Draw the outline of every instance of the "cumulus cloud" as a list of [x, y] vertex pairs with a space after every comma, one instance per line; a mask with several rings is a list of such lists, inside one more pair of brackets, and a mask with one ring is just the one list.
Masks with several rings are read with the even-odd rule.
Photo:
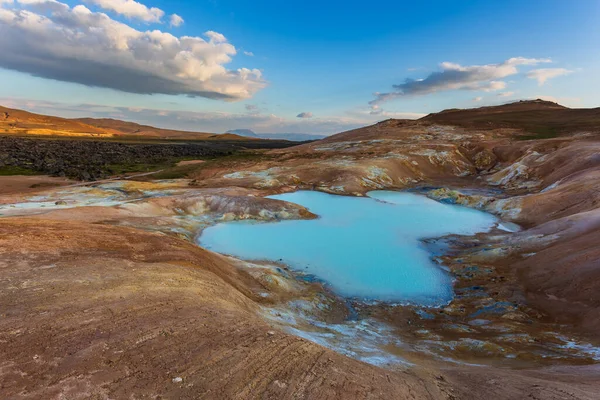
[[159, 23], [165, 14], [163, 10], [155, 7], [150, 8], [139, 2], [132, 0], [84, 0], [88, 3], [93, 4], [106, 10], [109, 10], [129, 18], [143, 20], [141, 21], [152, 23], [150, 22]]
[[176, 14], [172, 14], [170, 17], [170, 26], [173, 27], [178, 27], [184, 24], [184, 19], [180, 16]]
[[21, 6], [30, 8], [39, 12], [61, 12], [69, 8], [68, 6], [55, 0], [15, 0], [15, 2], [7, 2], [11, 4], [16, 3]]
[[483, 97], [479, 97], [481, 96], [473, 98], [474, 103], [475, 102], [479, 102], [483, 100]]
[[205, 36], [209, 38], [211, 42], [216, 43], [227, 43], [227, 41], [226, 37], [222, 34], [217, 32], [211, 31], [207, 31], [206, 33], [205, 31]]
[[527, 75], [528, 78], [537, 80], [539, 85], [539, 86], [543, 86], [546, 81], [553, 78], [569, 74], [573, 72], [573, 71], [562, 68], [544, 68], [542, 69], [536, 69], [528, 72]]
[[313, 117], [313, 113], [309, 112], [303, 112], [299, 114], [298, 113], [297, 118], [311, 118]]
[[392, 112], [384, 110], [375, 104], [370, 110], [356, 109], [346, 114], [359, 118], [363, 118], [370, 123], [376, 122], [380, 121], [385, 118], [404, 119], [418, 119], [423, 117], [427, 114], [422, 113], [406, 112]]
[[266, 85], [260, 70], [244, 68], [229, 71], [225, 66], [237, 52], [222, 34], [212, 31], [205, 32], [205, 38], [184, 36], [180, 38], [158, 30], [139, 31], [102, 13], [93, 12], [83, 5], [72, 7], [55, 0], [20, 0], [20, 5], [6, 6], [0, 9], [0, 67], [19, 71], [40, 77], [141, 94], [180, 94], [232, 101], [249, 98]]
[[254, 53], [249, 51], [244, 51], [244, 53], [243, 51], [244, 55], [252, 57], [253, 55], [254, 57]]
[[498, 97], [509, 97], [514, 95], [515, 93], [516, 92], [508, 91], [506, 92], [502, 92], [497, 94]]
[[528, 66], [551, 62], [551, 59], [540, 59], [516, 57], [497, 64], [463, 66], [459, 64], [444, 61], [440, 66], [441, 70], [432, 73], [424, 79], [406, 79], [404, 83], [393, 85], [393, 91], [385, 93], [375, 93], [376, 98], [369, 103], [373, 106], [389, 100], [405, 96], [416, 96], [451, 90], [496, 91], [506, 88], [506, 83], [500, 79], [517, 74], [519, 66]]

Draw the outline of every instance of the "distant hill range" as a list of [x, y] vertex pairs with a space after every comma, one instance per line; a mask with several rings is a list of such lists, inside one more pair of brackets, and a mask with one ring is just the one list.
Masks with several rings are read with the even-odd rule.
[[576, 132], [598, 132], [600, 128], [600, 108], [590, 108], [572, 109], [553, 102], [539, 99], [535, 100], [524, 100], [508, 104], [470, 109], [450, 109], [428, 115], [420, 119], [420, 121], [459, 126], [469, 128], [486, 129], [509, 128], [521, 129], [531, 133], [549, 137]]
[[165, 129], [114, 119], [100, 119], [88, 118], [70, 119], [36, 114], [21, 110], [7, 108], [0, 106], [0, 134], [108, 138], [128, 138], [182, 140], [256, 140], [263, 139], [294, 141], [298, 142], [319, 140], [334, 141], [347, 137], [376, 137], [380, 134], [374, 127], [409, 124], [428, 124], [451, 125], [474, 129], [514, 128], [518, 138], [548, 138], [576, 132], [600, 132], [600, 108], [582, 109], [573, 109], [551, 102], [538, 99], [522, 101], [503, 105], [466, 109], [450, 109], [428, 115], [418, 120], [393, 120], [383, 121], [371, 127], [365, 127], [327, 137], [319, 135], [296, 133], [272, 133], [258, 134], [249, 129], [235, 129], [222, 134]]
[[270, 133], [258, 134], [253, 131], [249, 129], [236, 129], [227, 131], [228, 134], [233, 134], [246, 137], [277, 140], [302, 141], [309, 141], [318, 140], [322, 139], [326, 137], [325, 135], [305, 134], [301, 133]]
[[151, 126], [138, 124], [136, 123], [113, 119], [81, 118], [74, 120], [95, 127], [117, 132], [122, 135], [139, 136], [149, 138], [172, 139], [207, 140], [215, 139], [222, 140], [230, 139], [231, 140], [247, 139], [241, 135], [227, 134], [218, 134], [212, 133], [184, 131], [158, 128]]
[[257, 134], [248, 129], [237, 129], [221, 134], [165, 129], [121, 120], [106, 118], [102, 119], [90, 118], [71, 119], [37, 114], [21, 110], [8, 108], [0, 106], [0, 134], [48, 136], [92, 137], [99, 138], [133, 138], [179, 140], [245, 140], [262, 139], [296, 141], [308, 141], [321, 139], [326, 136], [294, 133]]
[[469, 109], [450, 109], [428, 115], [418, 120], [394, 119], [389, 119], [376, 124], [344, 132], [327, 137], [323, 142], [328, 143], [343, 141], [382, 139], [382, 137], [393, 138], [396, 133], [402, 137], [407, 131], [403, 127], [412, 126], [443, 125], [463, 127], [468, 129], [479, 130], [511, 129], [513, 138], [520, 140], [541, 139], [558, 137], [577, 133], [600, 134], [600, 108], [590, 108], [572, 109], [553, 102], [539, 99], [535, 100], [525, 100], [507, 104]]
[[68, 136], [81, 136], [112, 137], [118, 132], [89, 125], [79, 121], [56, 117], [36, 114], [21, 110], [7, 108], [0, 106], [0, 133], [6, 134]]
[[45, 136], [109, 138], [131, 138], [154, 139], [187, 140], [252, 140], [252, 138], [231, 134], [220, 134], [163, 129], [115, 119], [100, 119], [88, 118], [72, 119], [36, 114], [21, 110], [8, 108], [0, 106], [0, 134]]

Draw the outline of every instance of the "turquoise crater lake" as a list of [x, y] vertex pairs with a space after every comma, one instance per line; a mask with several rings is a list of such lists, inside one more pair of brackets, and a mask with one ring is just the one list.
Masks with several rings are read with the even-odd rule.
[[419, 240], [451, 234], [470, 234], [489, 230], [499, 222], [490, 214], [459, 206], [439, 203], [421, 195], [388, 191], [373, 191], [363, 198], [339, 196], [311, 191], [299, 191], [293, 193], [271, 196], [270, 198], [301, 204], [320, 217], [314, 220], [290, 220], [267, 223], [250, 221], [220, 223], [206, 229], [199, 238], [199, 244], [208, 249], [247, 260], [264, 260], [281, 261], [293, 269], [313, 276], [325, 282], [338, 294], [345, 297], [390, 302], [406, 302], [428, 306], [441, 305], [451, 300], [453, 295], [451, 276], [431, 260], [431, 256]]

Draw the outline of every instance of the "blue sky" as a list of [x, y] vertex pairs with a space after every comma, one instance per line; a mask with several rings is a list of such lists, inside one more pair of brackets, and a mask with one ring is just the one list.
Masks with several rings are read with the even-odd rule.
[[[483, 106], [521, 99], [543, 97], [574, 107], [599, 107], [600, 99], [600, 3], [596, 0], [560, 1], [428, 1], [416, 2], [384, 1], [369, 3], [306, 0], [302, 2], [221, 0], [198, 1], [186, 0], [61, 0], [0, 0], [0, 104], [69, 117], [89, 116], [122, 118], [160, 126], [192, 130], [218, 132], [245, 127], [260, 132], [300, 132], [329, 134], [390, 118], [412, 118], [446, 108]], [[179, 15], [184, 23], [172, 25], [171, 15]], [[186, 41], [183, 37], [201, 38]]]

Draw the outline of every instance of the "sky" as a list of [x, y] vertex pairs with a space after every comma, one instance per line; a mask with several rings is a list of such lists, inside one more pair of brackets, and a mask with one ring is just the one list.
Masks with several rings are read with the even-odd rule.
[[259, 133], [313, 133], [329, 135], [391, 118], [416, 118], [448, 108], [466, 108], [493, 105], [524, 99], [542, 98], [571, 107], [600, 107], [600, 0], [556, 1], [392, 1], [382, 0], [370, 3], [346, 1], [216, 0], [0, 0], [0, 105], [64, 117], [118, 118], [167, 128], [221, 133], [231, 129], [251, 129]]

